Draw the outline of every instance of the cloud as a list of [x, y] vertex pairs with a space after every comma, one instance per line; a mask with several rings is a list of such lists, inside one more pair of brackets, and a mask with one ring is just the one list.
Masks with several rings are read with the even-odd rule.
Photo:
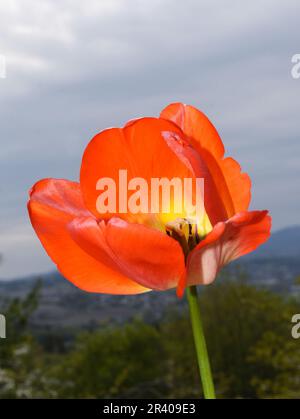
[[[298, 50], [298, 19], [300, 8], [299, 1], [257, 0], [247, 3], [230, 0], [222, 6], [215, 0], [177, 2], [169, 0], [116, 0], [60, 1], [12, 0], [0, 3], [0, 54], [5, 54], [7, 61], [7, 79], [0, 79], [0, 180], [1, 205], [0, 230], [0, 253], [4, 252], [5, 259], [0, 269], [0, 278], [49, 268], [47, 257], [41, 257], [41, 249], [29, 225], [26, 210], [27, 190], [38, 178], [55, 177], [78, 178], [81, 155], [86, 144], [95, 133], [108, 126], [121, 125], [127, 120], [140, 115], [156, 115], [167, 103], [177, 100], [193, 104], [207, 113], [217, 127], [225, 143], [229, 154], [237, 158], [253, 178], [253, 207], [269, 208], [273, 213], [275, 229], [299, 222], [299, 123], [300, 81], [291, 77], [291, 58]], [[26, 230], [26, 237], [21, 233]]]

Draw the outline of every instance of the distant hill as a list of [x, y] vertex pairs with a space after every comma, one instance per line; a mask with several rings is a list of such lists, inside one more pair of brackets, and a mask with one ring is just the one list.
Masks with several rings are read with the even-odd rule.
[[182, 304], [184, 300], [178, 301], [174, 290], [165, 293], [159, 292], [153, 292], [140, 295], [125, 296], [98, 294], [88, 293], [80, 290], [68, 281], [63, 278], [58, 272], [46, 273], [40, 277], [34, 276], [14, 280], [0, 281], [0, 313], [5, 314], [7, 305], [12, 299], [19, 298], [24, 298], [30, 291], [38, 280], [40, 281], [42, 286], [39, 301], [39, 305], [37, 310], [32, 317], [31, 325], [35, 330], [44, 331], [51, 329], [58, 330], [65, 327], [69, 330], [81, 328], [94, 328], [100, 325], [115, 323], [122, 323], [137, 316], [153, 321], [158, 320], [162, 315], [167, 306]]
[[[167, 292], [152, 292], [135, 296], [115, 296], [85, 293], [78, 289], [65, 279], [57, 272], [42, 274], [42, 289], [38, 308], [32, 319], [32, 327], [40, 333], [45, 333], [50, 330], [93, 328], [98, 327], [104, 324], [121, 323], [137, 316], [141, 317], [149, 321], [159, 320], [163, 316], [166, 309], [182, 307], [186, 304], [186, 299], [178, 300], [174, 289]], [[300, 286], [295, 285], [295, 279], [300, 277], [300, 253], [299, 249], [300, 237], [300, 226], [285, 229], [274, 233], [268, 243], [250, 256], [243, 257], [234, 263], [229, 265], [225, 272], [229, 273], [229, 277], [235, 277], [237, 272], [241, 271], [247, 274], [248, 281], [255, 286], [259, 287], [263, 286], [276, 292], [300, 296]], [[15, 298], [23, 298], [32, 288], [38, 277], [33, 275], [13, 280], [0, 281], [0, 313], [4, 313], [8, 302]]]
[[263, 245], [256, 251], [250, 254], [247, 258], [256, 259], [261, 258], [265, 259], [266, 258], [300, 258], [300, 226], [293, 226], [278, 231], [272, 234], [270, 239], [267, 243]]

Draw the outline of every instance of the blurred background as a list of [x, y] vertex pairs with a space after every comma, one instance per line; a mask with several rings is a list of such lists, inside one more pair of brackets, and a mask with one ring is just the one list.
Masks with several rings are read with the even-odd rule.
[[294, 77], [292, 57], [299, 52], [299, 23], [300, 3], [296, 0], [255, 0], [248, 4], [236, 1], [114, 0], [60, 1], [12, 0], [0, 3], [0, 255], [0, 312], [7, 317], [7, 339], [0, 339], [0, 397], [198, 397], [199, 382], [186, 304], [177, 300], [174, 292], [128, 297], [90, 295], [80, 292], [57, 273], [37, 239], [28, 220], [26, 205], [29, 188], [39, 179], [49, 177], [78, 180], [82, 152], [94, 134], [109, 126], [122, 126], [127, 120], [143, 115], [156, 116], [169, 102], [180, 101], [194, 105], [206, 113], [217, 128], [226, 146], [227, 154], [237, 159], [253, 181], [252, 209], [270, 209], [273, 219], [273, 237], [258, 252], [229, 267], [217, 283], [201, 292], [201, 297], [218, 397], [300, 397], [300, 342], [291, 337], [291, 315], [300, 311], [300, 222], [299, 218], [300, 156], [299, 130], [300, 78]]

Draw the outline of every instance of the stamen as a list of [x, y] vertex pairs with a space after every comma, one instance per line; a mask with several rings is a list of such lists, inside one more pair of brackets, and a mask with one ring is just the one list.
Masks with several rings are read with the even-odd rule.
[[188, 253], [199, 243], [200, 239], [197, 230], [197, 225], [191, 222], [191, 220], [183, 218], [179, 218], [175, 220], [166, 224], [166, 233], [171, 237], [175, 239], [181, 246], [183, 250], [185, 257], [187, 257]]
[[181, 246], [186, 259], [190, 250], [188, 245], [187, 236], [188, 231], [186, 231], [188, 226], [185, 220], [181, 219], [177, 219], [174, 221], [170, 222], [166, 224], [166, 231], [168, 235], [169, 235], [177, 241], [180, 245]]
[[200, 241], [201, 240], [198, 232], [198, 227], [196, 223], [195, 226], [195, 233], [196, 243], [198, 244]]

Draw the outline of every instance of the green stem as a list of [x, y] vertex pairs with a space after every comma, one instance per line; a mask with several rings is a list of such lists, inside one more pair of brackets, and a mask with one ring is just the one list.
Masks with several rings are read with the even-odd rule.
[[204, 333], [200, 312], [198, 299], [196, 286], [191, 286], [187, 288], [187, 296], [189, 304], [191, 320], [196, 350], [199, 369], [203, 388], [204, 394], [205, 399], [216, 399], [215, 393], [208, 353]]

